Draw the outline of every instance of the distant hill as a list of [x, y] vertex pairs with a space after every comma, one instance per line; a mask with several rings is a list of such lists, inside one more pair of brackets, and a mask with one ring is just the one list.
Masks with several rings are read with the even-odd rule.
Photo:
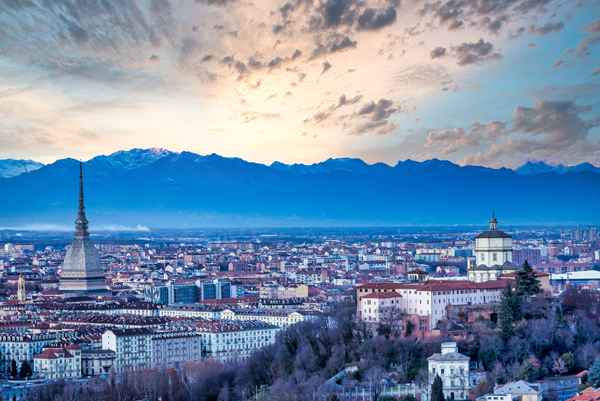
[[[370, 165], [359, 159], [332, 159], [311, 165], [274, 163], [269, 166], [214, 154], [204, 156], [188, 152], [177, 153], [162, 149], [133, 149], [95, 158], [84, 163], [84, 181], [86, 208], [91, 231], [109, 226], [132, 227], [139, 225], [155, 228], [178, 227], [292, 226], [435, 225], [486, 224], [494, 208], [501, 227], [510, 224], [594, 224], [600, 222], [600, 209], [596, 206], [600, 195], [600, 174], [596, 171], [575, 171], [525, 174], [508, 169], [496, 169], [474, 166], [462, 167], [447, 161], [434, 159], [423, 162], [407, 160], [392, 166], [381, 163]], [[0, 178], [0, 227], [39, 227], [45, 225], [72, 227], [77, 213], [79, 162], [73, 159], [62, 160], [10, 178]]]

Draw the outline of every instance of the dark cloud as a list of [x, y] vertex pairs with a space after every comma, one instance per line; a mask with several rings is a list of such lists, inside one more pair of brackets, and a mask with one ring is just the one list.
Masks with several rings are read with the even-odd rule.
[[488, 165], [504, 155], [525, 154], [537, 157], [546, 157], [558, 154], [568, 154], [581, 156], [592, 155], [600, 153], [600, 143], [589, 138], [590, 130], [600, 124], [600, 117], [588, 120], [583, 119], [580, 115], [591, 112], [591, 107], [586, 105], [580, 106], [571, 101], [549, 101], [544, 99], [536, 101], [533, 107], [519, 106], [515, 108], [513, 117], [508, 121], [492, 121], [486, 124], [473, 122], [469, 131], [465, 131], [462, 127], [430, 133], [427, 139], [426, 147], [438, 146], [438, 150], [445, 154], [449, 154], [457, 151], [462, 147], [473, 148], [485, 143], [491, 144], [489, 150], [465, 157], [462, 161], [463, 164], [479, 164]]
[[284, 30], [285, 29], [283, 25], [278, 24], [273, 27], [273, 33], [276, 34]]
[[295, 60], [302, 55], [302, 51], [301, 51], [298, 49], [296, 49], [291, 58], [291, 60]]
[[332, 35], [328, 38], [328, 42], [325, 44], [319, 44], [318, 47], [313, 50], [310, 58], [313, 59], [333, 53], [356, 47], [357, 43], [356, 41], [352, 41], [348, 36], [343, 36], [335, 34], [337, 35]]
[[214, 57], [212, 55], [206, 54], [208, 55], [203, 56], [201, 60], [201, 62], [206, 62], [211, 61]]
[[508, 40], [514, 40], [518, 38], [523, 35], [526, 31], [526, 29], [525, 27], [521, 27], [514, 31], [509, 31]]
[[351, 122], [346, 122], [344, 125], [345, 128], [352, 128], [347, 135], [356, 135], [358, 136], [369, 133], [373, 133], [376, 135], [385, 135], [390, 133], [399, 128], [398, 123], [390, 119], [390, 117], [400, 112], [402, 108], [394, 107], [394, 102], [390, 100], [381, 98], [378, 102], [373, 102], [365, 104], [355, 113], [349, 116], [345, 116], [346, 119], [355, 119], [359, 121], [353, 126]]
[[154, 54], [149, 57], [149, 61], [152, 63], [157, 63], [163, 60], [164, 58], [158, 55]]
[[437, 47], [431, 51], [430, 54], [431, 59], [439, 58], [445, 56], [446, 54], [446, 48], [442, 47]]
[[480, 64], [484, 62], [493, 60], [496, 61], [502, 59], [502, 56], [498, 53], [493, 53], [493, 44], [480, 39], [478, 42], [464, 42], [457, 46], [452, 46], [451, 50], [453, 54], [458, 60], [457, 65], [464, 66], [474, 64]]
[[393, 24], [396, 20], [397, 14], [396, 10], [392, 5], [388, 9], [381, 13], [377, 13], [374, 8], [368, 8], [364, 10], [362, 14], [358, 17], [357, 22], [357, 29], [362, 30], [377, 30], [389, 25]]
[[69, 34], [73, 39], [76, 44], [81, 45], [87, 42], [88, 41], [90, 36], [88, 32], [83, 28], [77, 24], [76, 23], [73, 23], [69, 24], [68, 29]]
[[426, 3], [419, 11], [420, 16], [431, 15], [439, 21], [440, 25], [447, 26], [449, 30], [460, 28], [464, 25], [474, 25], [491, 33], [499, 33], [504, 23], [514, 17], [522, 17], [523, 14], [536, 11], [542, 12], [551, 0], [451, 0], [446, 2], [438, 1], [431, 3]]
[[559, 22], [557, 23], [547, 23], [540, 27], [536, 27], [533, 24], [529, 26], [528, 31], [529, 34], [536, 34], [540, 36], [544, 36], [555, 32], [559, 32], [564, 30], [564, 22]]
[[328, 61], [325, 61], [323, 64], [323, 69], [321, 73], [322, 74], [329, 70], [332, 66]]

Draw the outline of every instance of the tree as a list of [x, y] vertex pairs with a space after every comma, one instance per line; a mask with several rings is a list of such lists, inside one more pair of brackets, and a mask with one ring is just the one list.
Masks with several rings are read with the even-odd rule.
[[436, 374], [436, 375], [433, 382], [431, 392], [431, 400], [429, 401], [445, 401], [444, 395], [443, 392], [443, 385], [442, 380], [440, 376]]
[[11, 370], [12, 376], [13, 378], [17, 376], [18, 372], [17, 368], [17, 364], [14, 358], [13, 357], [11, 364]]
[[588, 374], [588, 380], [591, 386], [595, 388], [596, 388], [600, 387], [600, 357], [598, 357], [594, 362], [591, 368], [589, 369]]
[[534, 295], [540, 292], [541, 285], [536, 273], [531, 266], [526, 260], [523, 265], [523, 269], [516, 272], [516, 281], [515, 290], [519, 295], [523, 296], [527, 296]]
[[567, 352], [560, 357], [561, 360], [563, 360], [565, 366], [568, 372], [572, 371], [575, 367], [576, 365], [576, 361], [575, 357], [571, 352]]
[[369, 382], [370, 392], [373, 400], [378, 400], [379, 396], [383, 391], [384, 387], [383, 383], [384, 379], [383, 374], [383, 369], [378, 366], [374, 366], [370, 371], [370, 380]]
[[502, 299], [500, 305], [500, 334], [503, 340], [506, 342], [514, 336], [514, 326], [521, 316], [521, 300], [519, 294], [515, 291], [514, 291], [509, 281], [507, 281], [507, 286], [502, 295]]
[[554, 363], [553, 366], [553, 372], [554, 370], [557, 374], [562, 375], [569, 370], [566, 368], [564, 360], [561, 358], [557, 358]]
[[33, 373], [31, 368], [27, 360], [22, 361], [22, 365], [20, 371], [20, 375], [21, 379], [31, 377]]
[[406, 323], [405, 333], [405, 337], [406, 337], [410, 336], [414, 328], [414, 325], [412, 321], [410, 320], [409, 319]]

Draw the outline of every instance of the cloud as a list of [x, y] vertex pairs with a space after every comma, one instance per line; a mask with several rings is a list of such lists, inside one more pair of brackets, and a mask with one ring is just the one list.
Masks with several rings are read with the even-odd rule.
[[430, 58], [433, 59], [445, 56], [446, 54], [446, 48], [442, 47], [437, 47], [431, 51], [430, 54]]
[[454, 57], [458, 59], [457, 65], [464, 66], [474, 64], [480, 64], [489, 61], [497, 61], [503, 58], [499, 53], [493, 53], [493, 44], [489, 42], [485, 42], [482, 38], [477, 42], [464, 42], [457, 46], [452, 46], [451, 49]]
[[532, 48], [538, 46], [534, 43], [528, 43], [527, 46], [528, 48]]
[[158, 63], [164, 59], [165, 58], [158, 55], [157, 55], [154, 54], [149, 57], [149, 61], [152, 63]]
[[545, 7], [552, 0], [512, 0], [480, 1], [473, 0], [469, 1], [438, 1], [431, 3], [426, 3], [419, 11], [419, 15], [423, 16], [427, 15], [431, 15], [438, 21], [441, 26], [446, 26], [448, 30], [453, 30], [465, 26], [475, 26], [490, 33], [498, 34], [506, 22], [514, 18], [521, 18], [522, 16], [534, 11], [543, 12]]
[[356, 48], [357, 42], [352, 40], [347, 36], [342, 37], [338, 35], [333, 35], [329, 40], [327, 44], [319, 44], [318, 47], [313, 50], [311, 54], [311, 60], [321, 56], [325, 56], [334, 53], [342, 51], [347, 49]]
[[600, 67], [599, 67], [588, 76], [591, 77], [592, 77], [600, 75]]
[[445, 155], [456, 152], [463, 148], [475, 148], [484, 143], [491, 144], [490, 149], [466, 156], [459, 163], [464, 164], [490, 165], [504, 156], [517, 154], [538, 157], [549, 157], [557, 155], [596, 156], [600, 154], [600, 141], [589, 139], [590, 130], [600, 124], [600, 117], [584, 120], [581, 115], [591, 111], [591, 107], [586, 105], [581, 106], [569, 101], [551, 101], [540, 99], [531, 107], [519, 106], [515, 108], [513, 117], [508, 121], [492, 121], [486, 124], [472, 122], [469, 132], [458, 126], [451, 130], [443, 130], [429, 133], [424, 147], [438, 147], [438, 151]]
[[332, 66], [328, 61], [325, 61], [323, 64], [323, 69], [321, 73], [322, 74], [329, 70]]
[[594, 34], [600, 34], [600, 18], [598, 18], [593, 21], [584, 27], [584, 31], [587, 33]]
[[364, 10], [362, 14], [358, 17], [357, 21], [358, 29], [361, 30], [378, 30], [386, 26], [393, 24], [396, 20], [397, 14], [396, 9], [391, 5], [387, 10], [382, 13], [378, 14], [374, 8], [368, 8]]
[[528, 34], [536, 34], [541, 37], [546, 35], [564, 30], [564, 22], [552, 23], [549, 22], [542, 26], [536, 28], [534, 24], [529, 25]]
[[357, 95], [354, 97], [349, 99], [344, 93], [339, 98], [337, 103], [330, 105], [326, 110], [315, 113], [311, 118], [305, 120], [305, 123], [312, 122], [317, 123], [322, 123], [334, 114], [334, 112], [344, 106], [349, 106], [353, 105], [357, 103], [362, 99], [363, 95]]
[[[386, 135], [399, 128], [399, 124], [395, 121], [388, 119], [392, 116], [402, 111], [400, 107], [394, 107], [394, 102], [383, 98], [378, 101], [365, 104], [355, 113], [349, 116], [344, 116], [358, 121], [348, 133], [348, 135], [360, 136], [369, 133], [373, 133], [379, 136]], [[350, 127], [353, 123], [345, 122], [344, 124], [345, 128]]]

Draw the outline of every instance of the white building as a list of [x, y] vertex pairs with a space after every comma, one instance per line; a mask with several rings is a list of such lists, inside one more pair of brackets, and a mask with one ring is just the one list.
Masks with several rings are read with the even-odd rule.
[[459, 353], [455, 342], [442, 342], [441, 354], [435, 354], [428, 358], [428, 369], [431, 377], [435, 378], [438, 374], [442, 380], [444, 397], [452, 400], [464, 400], [469, 399], [469, 390], [471, 386], [469, 382], [469, 357]]
[[469, 262], [468, 271], [468, 279], [473, 282], [481, 282], [497, 280], [501, 274], [511, 273], [520, 269], [521, 267], [512, 263], [512, 237], [497, 228], [498, 223], [494, 215], [490, 221], [490, 229], [480, 234], [476, 238], [475, 258]]
[[245, 309], [247, 308], [226, 308], [221, 313], [221, 318], [225, 320], [238, 321], [259, 321], [283, 328], [287, 327], [293, 324], [305, 321], [317, 319], [321, 314], [320, 312], [314, 311], [287, 309], [263, 308]]
[[202, 354], [203, 358], [212, 358], [222, 363], [229, 361], [235, 361], [242, 362], [246, 360], [250, 353], [258, 349], [274, 343], [276, 334], [281, 328], [267, 323], [256, 321], [240, 321], [236, 322], [228, 321], [221, 321], [219, 322], [209, 322], [201, 323], [196, 326], [196, 331], [202, 334]]
[[81, 375], [82, 358], [81, 355], [82, 347], [72, 344], [63, 348], [48, 348], [41, 353], [34, 356], [34, 362], [33, 371], [35, 376], [39, 378], [46, 379], [77, 377]]
[[365, 296], [361, 297], [361, 310], [363, 311], [362, 318], [365, 323], [379, 323], [385, 316], [386, 312], [403, 311], [402, 296], [393, 290], [392, 292], [373, 292]]
[[7, 368], [11, 367], [13, 358], [19, 367], [21, 366], [23, 361], [27, 360], [33, 370], [34, 362], [34, 356], [42, 352], [44, 346], [51, 344], [55, 342], [63, 337], [72, 338], [76, 336], [77, 332], [63, 332], [59, 333], [35, 334], [28, 335], [12, 334], [1, 333], [0, 337], [0, 370], [6, 372]]
[[115, 368], [116, 372], [120, 372], [138, 370], [142, 370], [146, 368], [150, 368], [152, 364], [152, 341], [153, 331], [146, 329], [111, 329], [102, 334], [102, 349], [110, 349], [116, 352]]
[[506, 280], [499, 280], [476, 283], [464, 280], [429, 280], [429, 281], [409, 283], [376, 282], [363, 284], [356, 287], [357, 293], [357, 317], [362, 319], [366, 316], [362, 299], [372, 293], [387, 293], [396, 292], [402, 296], [401, 304], [402, 312], [410, 315], [429, 316], [430, 325], [429, 330], [434, 329], [438, 322], [446, 319], [446, 306], [451, 305], [464, 305], [498, 303], [501, 299], [502, 292], [506, 287]]
[[116, 359], [116, 355], [115, 351], [106, 349], [93, 349], [91, 350], [82, 350], [82, 374], [86, 376], [93, 376], [108, 373], [114, 364]]

